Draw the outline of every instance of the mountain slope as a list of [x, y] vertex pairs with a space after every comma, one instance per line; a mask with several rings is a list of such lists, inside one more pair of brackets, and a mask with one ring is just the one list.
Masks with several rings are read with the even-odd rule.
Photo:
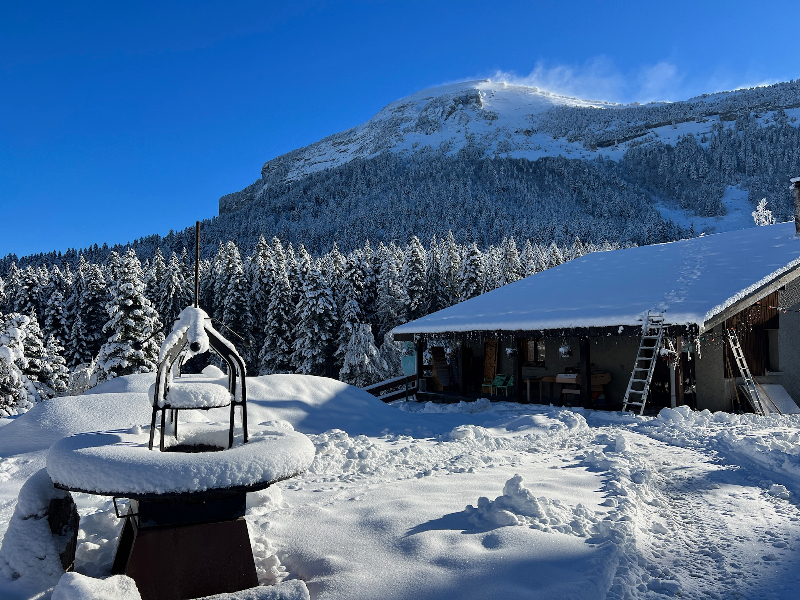
[[[682, 102], [623, 105], [565, 97], [532, 87], [481, 80], [447, 85], [422, 91], [389, 104], [367, 122], [266, 162], [262, 169], [262, 177], [271, 181], [295, 181], [309, 174], [337, 167], [358, 158], [367, 159], [387, 151], [410, 154], [425, 148], [443, 148], [451, 156], [467, 146], [479, 147], [483, 157], [499, 156], [532, 160], [550, 156], [563, 156], [576, 159], [592, 159], [601, 155], [618, 161], [630, 147], [657, 142], [673, 144], [684, 135], [708, 136], [719, 123], [730, 124], [753, 113], [785, 111], [790, 120], [800, 116], [800, 82], [790, 82], [764, 87], [705, 95]], [[220, 213], [236, 210], [242, 206], [242, 199], [233, 194], [220, 199]]]

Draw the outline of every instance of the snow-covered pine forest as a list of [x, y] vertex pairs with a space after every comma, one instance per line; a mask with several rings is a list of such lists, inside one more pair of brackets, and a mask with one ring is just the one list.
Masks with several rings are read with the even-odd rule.
[[[590, 252], [615, 248], [609, 242], [599, 246], [576, 239], [570, 246], [540, 246], [528, 240], [520, 247], [513, 237], [504, 239], [500, 245], [481, 249], [474, 243], [461, 246], [450, 232], [442, 239], [434, 237], [426, 248], [415, 236], [404, 248], [393, 243], [363, 246], [344, 254], [337, 248], [314, 258], [304, 247], [261, 238], [252, 254], [244, 255], [233, 241], [219, 246], [215, 256], [200, 263], [200, 305], [217, 320], [219, 329], [235, 341], [251, 374], [296, 373], [332, 376], [361, 387], [400, 374], [401, 346], [386, 335], [396, 325], [473, 297]], [[62, 394], [80, 394], [91, 385], [119, 376], [154, 371], [160, 342], [181, 310], [193, 301], [193, 266], [186, 251], [165, 257], [159, 248], [143, 265], [133, 248], [122, 254], [112, 251], [105, 263], [91, 263], [81, 256], [75, 269], [68, 264], [19, 268], [13, 262], [0, 288], [0, 416], [22, 412], [40, 400]]]

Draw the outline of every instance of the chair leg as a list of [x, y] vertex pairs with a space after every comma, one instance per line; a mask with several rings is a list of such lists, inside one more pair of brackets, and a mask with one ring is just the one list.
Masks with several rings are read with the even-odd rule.
[[157, 413], [158, 409], [156, 404], [154, 404], [152, 415], [149, 441], [148, 448], [152, 451], [153, 445], [156, 426]]
[[161, 409], [161, 425], [160, 440], [160, 444], [159, 449], [163, 452], [165, 448], [164, 444], [165, 436], [166, 414], [166, 409]]
[[232, 448], [234, 439], [235, 417], [235, 406], [236, 406], [235, 402], [231, 402], [230, 417], [229, 443], [229, 448]]

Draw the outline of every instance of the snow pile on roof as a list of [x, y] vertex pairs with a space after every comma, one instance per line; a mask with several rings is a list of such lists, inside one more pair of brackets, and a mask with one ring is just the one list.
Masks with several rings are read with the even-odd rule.
[[117, 575], [104, 579], [97, 579], [73, 572], [63, 574], [52, 594], [52, 600], [141, 600], [141, 596], [133, 579], [123, 575]]
[[427, 333], [477, 331], [525, 331], [642, 324], [640, 320], [649, 311], [664, 312], [667, 323], [682, 325], [696, 324], [701, 326], [730, 306], [800, 264], [800, 240], [796, 239], [794, 224], [789, 222], [661, 244], [590, 254], [536, 274], [498, 289], [395, 328], [393, 333]]
[[48, 587], [52, 586], [64, 572], [59, 555], [70, 537], [52, 534], [46, 513], [52, 500], [66, 497], [66, 492], [54, 488], [53, 484], [45, 470], [41, 469], [28, 479], [20, 491], [16, 507], [0, 546], [0, 573], [10, 579], [28, 578], [36, 580]]
[[182, 493], [224, 488], [254, 485], [293, 476], [305, 470], [314, 458], [314, 446], [305, 435], [296, 432], [285, 426], [277, 427], [269, 426], [265, 428], [254, 427], [248, 442], [222, 451], [193, 453], [152, 451], [148, 449], [149, 433], [142, 433], [141, 427], [135, 427], [128, 431], [111, 431], [77, 434], [60, 440], [52, 445], [47, 455], [47, 470], [54, 482], [68, 488], [108, 495]]

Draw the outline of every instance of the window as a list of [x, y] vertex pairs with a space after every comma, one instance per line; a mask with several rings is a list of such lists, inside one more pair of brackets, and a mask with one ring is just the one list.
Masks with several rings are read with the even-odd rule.
[[524, 366], [528, 366], [545, 367], [545, 344], [543, 338], [529, 338], [525, 340], [525, 349]]

